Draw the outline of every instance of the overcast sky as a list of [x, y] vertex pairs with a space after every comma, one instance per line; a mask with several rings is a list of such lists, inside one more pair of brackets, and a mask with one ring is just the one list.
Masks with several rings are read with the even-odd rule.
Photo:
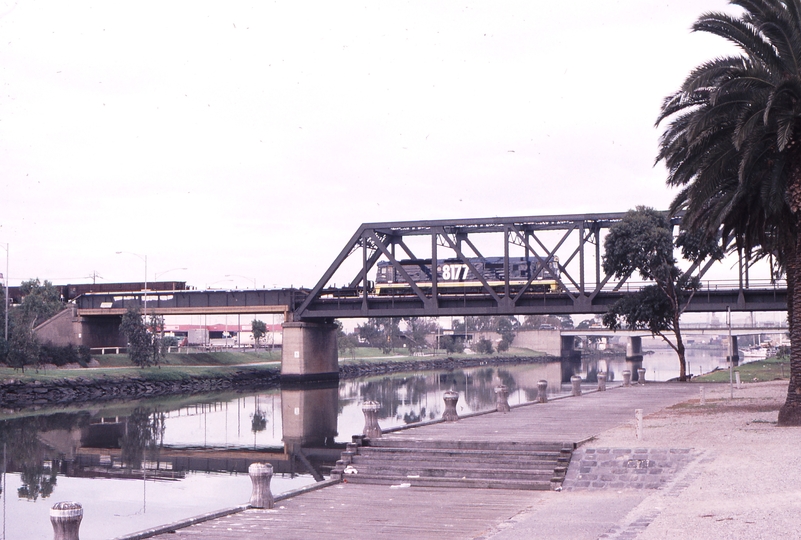
[[148, 280], [184, 280], [197, 287], [312, 286], [361, 222], [624, 211], [641, 203], [665, 210], [673, 195], [664, 185], [665, 168], [653, 166], [659, 131], [653, 127], [663, 97], [677, 89], [690, 68], [730, 49], [722, 40], [688, 31], [702, 11], [730, 9], [724, 0], [615, 0], [452, 2], [111, 2], [0, 0], [0, 171], [0, 243], [9, 243], [11, 285], [33, 276], [59, 283], [87, 282], [95, 271], [106, 282], [143, 280], [143, 261], [117, 250], [148, 256]]

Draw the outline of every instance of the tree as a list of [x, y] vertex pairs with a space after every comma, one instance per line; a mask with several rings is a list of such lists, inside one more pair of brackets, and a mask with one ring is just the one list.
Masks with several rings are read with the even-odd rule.
[[399, 329], [400, 319], [390, 318], [369, 318], [367, 322], [357, 327], [360, 338], [364, 340], [372, 347], [381, 349], [383, 353], [387, 354], [392, 351], [393, 347], [397, 345], [398, 338], [401, 333]]
[[255, 348], [258, 349], [260, 345], [260, 341], [267, 333], [267, 329], [266, 325], [263, 321], [254, 319], [251, 323], [251, 326], [255, 344]]
[[22, 300], [20, 305], [9, 313], [9, 338], [7, 354], [7, 363], [13, 367], [23, 369], [27, 365], [39, 363], [40, 344], [34, 331], [35, 327], [60, 312], [63, 307], [59, 290], [46, 280], [42, 283], [36, 278], [21, 282], [20, 293]]
[[164, 322], [163, 317], [152, 315], [146, 324], [137, 308], [129, 308], [127, 312], [123, 315], [120, 330], [127, 340], [128, 344], [128, 354], [133, 364], [141, 368], [159, 365], [164, 356], [164, 349], [162, 339], [162, 335], [164, 328]]
[[720, 236], [751, 261], [768, 258], [787, 275], [789, 324], [791, 341], [790, 379], [786, 401], [779, 413], [779, 425], [801, 425], [801, 327], [794, 319], [801, 311], [801, 234], [801, 89], [801, 0], [731, 0], [743, 9], [739, 17], [717, 12], [703, 14], [692, 29], [722, 37], [738, 47], [741, 54], [722, 57], [707, 62], [692, 70], [679, 90], [665, 99], [657, 124], [669, 122], [661, 138], [657, 162], [663, 160], [668, 169], [668, 184], [682, 188], [671, 206], [672, 211], [684, 210], [682, 229], [702, 232], [708, 238]]
[[637, 271], [643, 279], [653, 283], [616, 301], [603, 317], [603, 324], [611, 329], [620, 329], [624, 324], [630, 329], [647, 329], [654, 335], [660, 336], [677, 354], [680, 366], [680, 381], [686, 381], [685, 348], [682, 337], [679, 319], [699, 285], [698, 279], [690, 277], [678, 268], [673, 253], [673, 242], [672, 227], [668, 219], [661, 213], [646, 207], [639, 207], [626, 214], [622, 220], [611, 227], [604, 243], [605, 250], [603, 265], [604, 271], [618, 278], [626, 278]]

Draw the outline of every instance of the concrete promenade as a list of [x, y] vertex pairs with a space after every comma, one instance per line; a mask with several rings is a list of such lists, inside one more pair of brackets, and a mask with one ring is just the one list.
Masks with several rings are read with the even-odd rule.
[[[595, 539], [619, 527], [626, 516], [655, 490], [624, 488], [613, 493], [600, 489], [566, 489], [560, 492], [470, 489], [414, 488], [342, 483], [280, 501], [272, 510], [248, 510], [170, 532], [159, 537], [306, 539], [326, 538], [383, 539], [397, 538], [436, 539], [493, 538], [499, 539], [546, 538]], [[386, 438], [479, 441], [538, 441], [583, 442], [604, 431], [634, 421], [634, 409], [643, 409], [646, 416], [698, 395], [698, 385], [651, 383], [645, 385], [614, 389], [515, 408], [508, 414], [495, 413], [465, 418], [453, 423], [439, 423], [387, 434]], [[572, 461], [566, 488], [574, 486], [579, 475]], [[629, 429], [630, 446], [636, 446], [633, 429]], [[665, 488], [674, 479], [666, 478]]]

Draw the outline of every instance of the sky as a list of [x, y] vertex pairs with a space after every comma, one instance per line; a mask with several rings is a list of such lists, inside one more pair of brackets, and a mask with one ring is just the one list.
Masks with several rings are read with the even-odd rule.
[[639, 204], [666, 210], [671, 198], [662, 164], [654, 166], [659, 130], [654, 125], [663, 98], [677, 89], [693, 66], [734, 49], [718, 38], [689, 31], [702, 11], [733, 11], [724, 0], [575, 0], [571, 2], [530, 1], [310, 2], [115, 2], [0, 0], [0, 244], [8, 244], [10, 285], [35, 277], [59, 283], [142, 281], [146, 256], [148, 280], [180, 280], [196, 287], [313, 286], [362, 222], [625, 211]]

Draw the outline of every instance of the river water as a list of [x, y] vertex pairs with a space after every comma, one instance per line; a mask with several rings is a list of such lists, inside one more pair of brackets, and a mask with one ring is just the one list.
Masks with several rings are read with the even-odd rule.
[[[103, 404], [0, 415], [0, 439], [3, 454], [1, 538], [51, 539], [52, 535], [48, 509], [58, 501], [78, 501], [85, 507], [80, 537], [84, 540], [106, 539], [247, 502], [252, 487], [246, 470], [253, 461], [269, 461], [275, 470], [271, 488], [275, 495], [307, 485], [327, 476], [345, 444], [362, 431], [365, 422], [360, 403], [369, 399], [380, 402], [379, 423], [383, 429], [441, 417], [444, 410], [443, 392], [453, 389], [459, 393], [458, 414], [494, 409], [495, 387], [501, 382], [510, 388], [509, 402], [513, 405], [536, 400], [538, 380], [546, 379], [551, 396], [568, 393], [570, 384], [562, 384], [574, 373], [581, 374], [590, 388], [598, 370], [607, 371], [610, 382], [619, 381], [627, 367], [624, 357], [603, 356], [573, 364], [547, 363], [476, 367], [446, 372], [423, 372], [345, 380], [324, 389], [275, 389], [246, 394], [228, 393], [199, 396], [184, 396], [119, 404]], [[666, 380], [678, 376], [678, 361], [670, 350], [659, 350], [643, 359], [648, 380]], [[690, 368], [696, 373], [725, 365], [725, 352], [698, 350], [689, 352]]]

